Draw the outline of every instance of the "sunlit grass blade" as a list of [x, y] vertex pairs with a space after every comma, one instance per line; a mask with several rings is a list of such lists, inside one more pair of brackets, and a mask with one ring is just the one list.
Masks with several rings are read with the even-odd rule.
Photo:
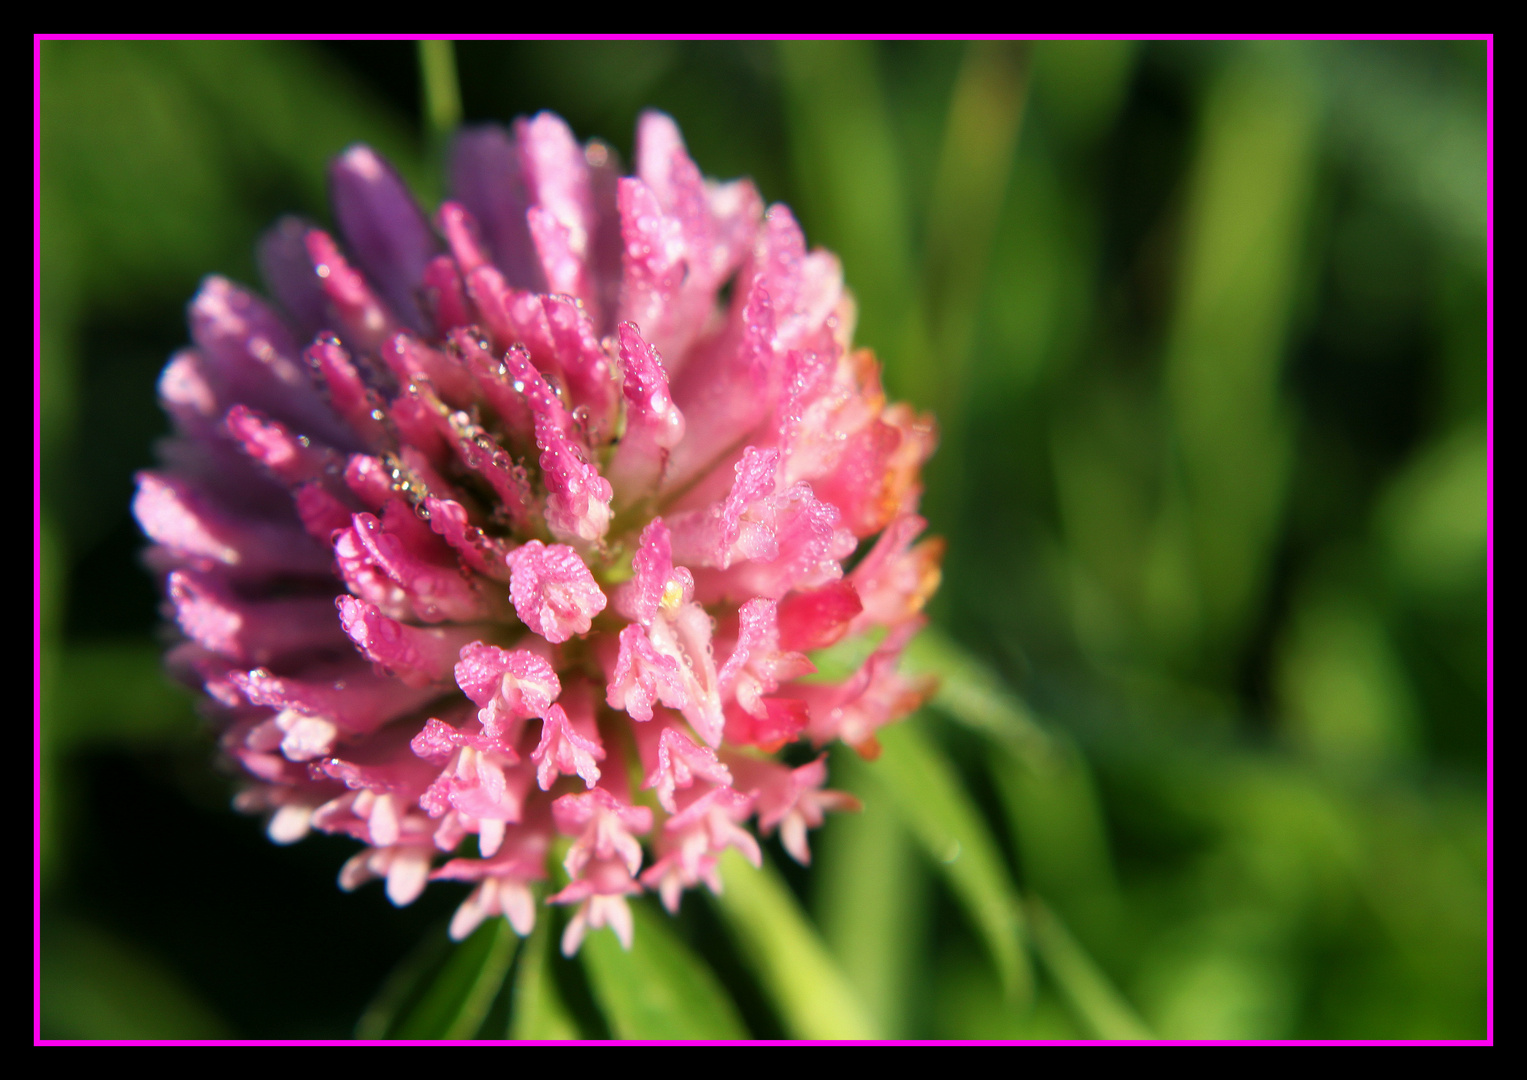
[[716, 904], [790, 1037], [808, 1039], [874, 1039], [880, 1035], [869, 1013], [830, 954], [818, 932], [777, 872], [766, 862], [762, 870], [755, 870], [733, 849], [721, 858], [724, 889]]
[[[1263, 59], [1230, 67], [1216, 80], [1206, 98], [1200, 140], [1189, 183], [1179, 288], [1167, 350], [1165, 388], [1181, 471], [1190, 571], [1186, 594], [1146, 591], [1163, 631], [1180, 623], [1185, 637], [1174, 644], [1180, 655], [1209, 670], [1231, 661], [1263, 590], [1283, 510], [1294, 438], [1282, 383], [1287, 336], [1298, 297], [1316, 163], [1317, 117], [1313, 91], [1296, 65]], [[1168, 613], [1196, 608], [1197, 616], [1184, 621]]]
[[948, 109], [929, 207], [922, 265], [922, 291], [926, 301], [931, 353], [938, 361], [923, 368], [938, 377], [923, 380], [927, 396], [920, 402], [935, 412], [943, 435], [941, 452], [929, 468], [939, 481], [929, 485], [925, 513], [936, 522], [952, 517], [944, 511], [961, 505], [968, 471], [962, 462], [968, 444], [964, 437], [971, 345], [983, 296], [991, 250], [1010, 177], [1027, 95], [1027, 54], [1025, 45], [1012, 42], [973, 42], [967, 45]]
[[646, 902], [632, 903], [635, 928], [632, 949], [625, 951], [612, 933], [594, 933], [586, 939], [579, 954], [592, 991], [616, 1039], [745, 1039], [749, 1035], [728, 995], [708, 966], [675, 935], [667, 918], [654, 912]]
[[1018, 1003], [1027, 1003], [1033, 994], [1032, 977], [1024, 947], [1024, 930], [1021, 903], [1003, 862], [999, 847], [952, 764], [911, 720], [879, 731], [882, 752], [873, 771], [876, 782], [894, 802], [899, 813], [959, 900], [991, 955], [1008, 997]]
[[[824, 831], [813, 837], [813, 906], [825, 939], [880, 1027], [890, 1038], [903, 1036], [919, 966], [926, 947], [928, 874], [914, 841], [888, 799], [874, 799], [866, 802], [861, 812], [833, 815]], [[863, 773], [873, 770], [847, 751], [836, 754], [831, 769], [834, 787], [861, 793]]]
[[1037, 951], [1051, 977], [1059, 987], [1080, 1021], [1098, 1038], [1120, 1040], [1151, 1039], [1153, 1035], [1135, 1011], [1113, 985], [1105, 974], [1046, 905], [1036, 898], [1029, 902], [1030, 924]]
[[419, 42], [422, 93], [425, 117], [432, 139], [442, 143], [461, 122], [462, 110], [453, 43], [447, 40], [427, 40]]
[[397, 1025], [393, 1036], [402, 1039], [466, 1039], [476, 1035], [506, 977], [519, 941], [506, 919], [491, 919], [465, 941], [458, 945], [418, 1002]]
[[582, 1037], [576, 1021], [564, 1001], [552, 970], [555, 942], [554, 922], [549, 913], [544, 913], [522, 947], [514, 981], [508, 1035], [515, 1040], [574, 1040]]
[[1043, 891], [1076, 917], [1073, 903], [1082, 905], [1091, 914], [1106, 916], [1116, 911], [1118, 896], [1103, 813], [1090, 769], [1078, 750], [1061, 735], [1051, 737], [1048, 752], [1020, 761], [1007, 752], [991, 755], [987, 764], [1006, 812], [1026, 887]]
[[886, 364], [887, 383], [899, 397], [906, 397], [921, 407], [931, 402], [936, 368], [929, 365], [925, 317], [915, 280], [910, 211], [900, 161], [872, 46], [866, 42], [791, 41], [780, 44], [779, 57], [793, 163], [798, 180], [796, 208], [813, 243], [823, 243], [838, 253], [859, 304], [859, 339], [872, 342]]

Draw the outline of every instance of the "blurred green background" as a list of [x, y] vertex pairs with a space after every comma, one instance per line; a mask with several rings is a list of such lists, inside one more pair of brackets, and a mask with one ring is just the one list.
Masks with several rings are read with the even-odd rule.
[[892, 738], [874, 767], [835, 754], [833, 775], [867, 804], [814, 835], [815, 868], [801, 872], [769, 844], [773, 872], [713, 902], [692, 893], [675, 923], [642, 908], [638, 952], [627, 958], [591, 937], [582, 966], [562, 964], [485, 931], [444, 961], [442, 925], [462, 890], [442, 884], [399, 912], [374, 888], [345, 896], [333, 879], [352, 842], [322, 837], [281, 849], [235, 812], [189, 698], [161, 678], [157, 602], [128, 510], [132, 479], [167, 426], [153, 399], [157, 371], [186, 337], [183, 307], [207, 272], [256, 283], [252, 245], [262, 227], [289, 210], [326, 222], [323, 167], [347, 143], [365, 140], [391, 158], [429, 206], [440, 199], [440, 139], [424, 109], [414, 43], [42, 43], [41, 64], [43, 725], [42, 1032], [45, 1037], [341, 1037], [361, 1033], [667, 1035], [659, 1005], [620, 996], [632, 982], [735, 1004], [700, 1033], [919, 1037], [1484, 1038], [1487, 1024], [1486, 669], [1486, 43], [461, 43], [454, 52], [466, 121], [501, 120], [546, 108], [629, 155], [639, 109], [670, 111], [707, 176], [746, 176], [797, 211], [810, 241], [838, 252], [893, 394], [937, 412], [943, 441], [927, 475], [926, 513], [949, 544], [932, 633], [912, 661], [945, 673], [942, 696]]

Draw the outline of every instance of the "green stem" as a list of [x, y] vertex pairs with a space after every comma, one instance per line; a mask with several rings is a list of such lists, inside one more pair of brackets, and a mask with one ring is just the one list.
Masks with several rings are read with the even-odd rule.
[[462, 113], [460, 92], [455, 60], [453, 42], [446, 40], [424, 40], [419, 42], [423, 102], [426, 125], [432, 143], [440, 146], [461, 123]]

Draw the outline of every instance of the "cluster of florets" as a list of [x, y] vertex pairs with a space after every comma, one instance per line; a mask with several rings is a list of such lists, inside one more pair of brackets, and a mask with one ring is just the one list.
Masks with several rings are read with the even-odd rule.
[[[653, 889], [671, 911], [696, 883], [719, 889], [717, 858], [728, 846], [760, 861], [749, 818], [805, 863], [808, 829], [854, 800], [827, 788], [823, 754], [793, 768], [775, 757], [786, 744], [844, 742], [872, 756], [877, 729], [916, 708], [928, 687], [897, 672], [897, 660], [938, 580], [938, 541], [919, 542], [919, 470], [935, 444], [931, 421], [885, 399], [872, 355], [849, 348], [854, 311], [833, 255], [809, 251], [787, 208], [765, 208], [751, 183], [704, 181], [667, 116], [646, 114], [638, 127], [636, 177], [623, 177], [608, 146], [579, 144], [561, 119], [548, 115], [462, 133], [452, 151], [450, 200], [431, 223], [384, 160], [358, 145], [332, 166], [333, 205], [343, 243], [298, 220], [281, 221], [261, 242], [261, 267], [279, 310], [220, 278], [208, 279], [189, 308], [193, 347], [171, 358], [158, 389], [178, 433], [163, 446], [164, 469], [140, 475], [134, 507], [183, 640], [170, 666], [204, 691], [225, 752], [252, 780], [237, 805], [269, 815], [269, 836], [290, 843], [315, 828], [364, 843], [339, 876], [346, 889], [379, 876], [394, 903], [410, 903], [432, 878], [476, 883], [451, 923], [455, 938], [500, 913], [523, 935], [534, 925], [536, 892], [557, 849], [568, 881], [547, 902], [576, 905], [562, 941], [566, 952], [602, 924], [630, 943], [629, 896]], [[875, 642], [867, 662], [844, 681], [813, 680], [810, 653], [853, 635]]]

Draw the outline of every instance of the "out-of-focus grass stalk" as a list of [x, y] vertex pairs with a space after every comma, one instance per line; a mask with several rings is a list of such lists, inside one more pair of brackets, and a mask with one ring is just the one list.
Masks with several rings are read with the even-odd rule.
[[462, 106], [453, 42], [446, 40], [425, 40], [419, 42], [422, 110], [426, 135], [426, 156], [437, 167], [431, 171], [434, 176], [444, 176], [451, 137], [462, 122]]
[[418, 1003], [398, 1025], [394, 1033], [397, 1038], [440, 1039], [468, 1039], [476, 1035], [505, 979], [520, 940], [505, 919], [491, 919], [454, 949], [441, 972], [426, 990]]
[[1280, 385], [1287, 334], [1298, 288], [1316, 156], [1317, 115], [1314, 97], [1297, 66], [1249, 58], [1222, 71], [1206, 98], [1197, 159], [1192, 170], [1176, 306], [1169, 338], [1165, 376], [1168, 407], [1180, 471], [1179, 506], [1168, 499], [1154, 568], [1147, 569], [1146, 598], [1149, 631], [1176, 643], [1180, 657], [1194, 657], [1194, 665], [1223, 665], [1236, 656], [1249, 614], [1260, 600], [1273, 541], [1281, 519], [1291, 456], [1291, 427]]
[[524, 942], [513, 985], [508, 1037], [518, 1040], [552, 1040], [579, 1039], [581, 1035], [576, 1021], [565, 1004], [551, 968], [555, 946], [554, 922], [549, 913], [543, 912], [530, 936]]
[[885, 791], [964, 909], [991, 957], [1009, 1001], [1023, 1009], [1032, 1002], [1033, 981], [1025, 945], [1026, 934], [1022, 907], [996, 841], [952, 763], [922, 731], [914, 719], [881, 730], [878, 735], [882, 750], [874, 769], [863, 771], [866, 792]]
[[1027, 98], [1028, 57], [1025, 45], [1012, 42], [979, 42], [968, 44], [951, 99], [928, 211], [921, 286], [928, 308], [931, 361], [918, 365], [906, 390], [915, 401], [933, 410], [947, 436], [930, 470], [936, 479], [928, 485], [927, 511], [936, 520], [948, 519], [946, 512], [963, 504], [965, 439], [961, 438], [973, 337], [985, 286], [992, 245], [1009, 180]]
[[423, 102], [426, 124], [432, 140], [442, 141], [450, 135], [461, 122], [462, 109], [453, 42], [446, 40], [424, 40], [419, 43]]
[[[908, 831], [887, 799], [870, 797], [860, 813], [835, 815], [823, 839], [811, 841], [823, 854], [814, 867], [814, 910], [826, 941], [883, 1031], [890, 1037], [905, 1037], [909, 1003], [921, 950], [925, 947], [927, 876]], [[867, 769], [853, 753], [836, 754], [832, 766], [833, 786], [849, 792], [864, 792], [861, 782]]]
[[649, 901], [632, 903], [635, 931], [630, 949], [623, 947], [613, 932], [601, 931], [588, 936], [579, 955], [591, 989], [615, 1039], [745, 1039], [748, 1033], [731, 1000], [708, 966], [675, 934], [670, 916], [657, 912]]
[[1048, 970], [1078, 1017], [1098, 1038], [1122, 1040], [1149, 1039], [1154, 1037], [1148, 1027], [1047, 906], [1036, 897], [1028, 903], [1032, 931], [1037, 949]]
[[418, 998], [424, 980], [438, 968], [450, 947], [446, 935], [438, 930], [433, 933], [427, 933], [386, 978], [357, 1021], [353, 1037], [363, 1040], [377, 1040], [386, 1038], [406, 1008]]
[[809, 1039], [870, 1039], [880, 1037], [879, 1029], [783, 880], [767, 862], [761, 871], [754, 870], [735, 849], [730, 849], [720, 858], [724, 889], [716, 903], [751, 968], [774, 1007], [789, 1037]]
[[911, 215], [895, 142], [870, 42], [782, 42], [779, 53], [794, 170], [799, 180], [798, 206], [810, 241], [837, 252], [859, 306], [858, 341], [871, 343], [885, 364], [887, 382], [894, 395], [926, 407], [923, 384], [929, 356], [926, 318], [917, 288], [912, 247]]

